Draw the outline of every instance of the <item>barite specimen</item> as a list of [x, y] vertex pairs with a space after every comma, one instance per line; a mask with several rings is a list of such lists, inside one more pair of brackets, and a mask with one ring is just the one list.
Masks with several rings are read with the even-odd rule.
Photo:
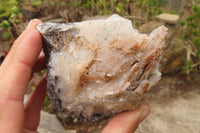
[[132, 110], [142, 94], [150, 89], [151, 86], [158, 82], [161, 77], [161, 74], [158, 70], [158, 66], [164, 45], [164, 41], [167, 34], [167, 29], [163, 26], [156, 29], [149, 35], [141, 34], [135, 29], [133, 29], [131, 21], [116, 15], [114, 15], [104, 20], [94, 20], [65, 24], [48, 23], [38, 25], [37, 29], [39, 30], [43, 37], [44, 45], [44, 50], [47, 60], [47, 67], [48, 71], [47, 82], [48, 80], [47, 91], [52, 105], [56, 113], [64, 117], [74, 117], [91, 122], [97, 121], [123, 111]]

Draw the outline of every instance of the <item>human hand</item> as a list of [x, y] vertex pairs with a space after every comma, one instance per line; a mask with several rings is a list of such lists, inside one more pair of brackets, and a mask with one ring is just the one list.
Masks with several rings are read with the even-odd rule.
[[150, 108], [146, 105], [139, 105], [139, 106], [136, 110], [132, 111], [126, 112], [121, 113], [115, 116], [111, 119], [103, 130], [102, 133], [134, 133], [137, 128], [142, 121], [147, 117], [150, 112]]
[[24, 96], [28, 83], [31, 78], [32, 73], [40, 71], [45, 68], [44, 60], [44, 56], [40, 55], [41, 50], [42, 46], [42, 39], [40, 33], [34, 28], [42, 21], [36, 20], [32, 20], [29, 24], [26, 29], [19, 37], [14, 43], [9, 53], [5, 59], [0, 67], [0, 131], [3, 133], [35, 133], [39, 124], [40, 113], [46, 94], [46, 81], [44, 77], [36, 87], [27, 103], [24, 106], [23, 100]]
[[[40, 54], [42, 46], [42, 39], [40, 34], [35, 28], [42, 21], [36, 20], [32, 20], [29, 24], [26, 29], [19, 37], [14, 43], [9, 53], [4, 61], [0, 67], [0, 130], [4, 133], [36, 133], [39, 124], [40, 118], [40, 113], [46, 94], [46, 82], [45, 78], [42, 79], [36, 87], [36, 89], [32, 93], [30, 98], [26, 104], [23, 104], [23, 100], [26, 88], [28, 83], [31, 78], [32, 73], [40, 71], [45, 68], [44, 56]], [[145, 119], [149, 112], [149, 107], [142, 104], [139, 108], [134, 111], [126, 112], [119, 114], [111, 119], [108, 124], [101, 133], [131, 133], [136, 130], [137, 127], [140, 122]]]

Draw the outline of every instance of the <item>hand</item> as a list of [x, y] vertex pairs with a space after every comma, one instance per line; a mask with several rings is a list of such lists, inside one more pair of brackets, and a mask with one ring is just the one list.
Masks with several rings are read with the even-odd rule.
[[127, 112], [124, 112], [117, 115], [110, 120], [107, 125], [103, 130], [102, 133], [133, 133], [137, 128], [140, 123], [147, 117], [150, 112], [150, 108], [146, 105], [139, 105], [139, 106], [136, 110]]
[[[42, 46], [42, 39], [40, 34], [35, 28], [42, 21], [36, 20], [32, 20], [29, 24], [26, 29], [19, 37], [14, 43], [9, 53], [4, 61], [0, 67], [0, 130], [4, 133], [36, 133], [39, 124], [40, 118], [40, 113], [46, 94], [46, 80], [47, 79], [43, 78], [36, 87], [27, 103], [24, 106], [23, 100], [26, 89], [28, 83], [31, 78], [32, 73], [40, 71], [45, 68], [44, 56], [40, 54]], [[141, 105], [139, 108], [134, 111], [126, 112], [120, 114], [111, 119], [107, 125], [102, 132], [105, 133], [131, 133], [136, 130], [139, 123], [144, 120], [149, 113], [149, 107], [145, 105]]]
[[27, 103], [24, 106], [23, 101], [24, 95], [29, 81], [33, 72], [38, 72], [45, 68], [44, 60], [44, 56], [39, 56], [41, 51], [42, 45], [42, 39], [40, 34], [35, 28], [37, 24], [42, 22], [38, 20], [34, 20], [29, 23], [26, 29], [19, 37], [14, 43], [9, 53], [5, 59], [0, 67], [0, 131], [3, 133], [35, 133], [37, 129], [39, 123], [40, 113], [46, 94], [46, 81], [44, 77], [36, 87]]

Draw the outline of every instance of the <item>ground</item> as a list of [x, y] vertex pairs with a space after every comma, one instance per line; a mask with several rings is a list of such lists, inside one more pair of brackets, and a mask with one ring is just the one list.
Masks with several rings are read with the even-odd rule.
[[137, 133], [147, 133], [145, 132], [152, 133], [199, 133], [200, 131], [200, 95], [200, 87], [199, 89], [200, 84], [199, 79], [200, 81], [200, 75], [196, 73], [190, 75], [189, 76], [180, 74], [181, 75], [173, 75], [163, 76], [163, 77], [159, 83], [159, 84], [152, 88], [148, 95], [149, 102], [148, 103], [151, 108], [151, 112], [147, 119], [141, 124], [136, 132]]

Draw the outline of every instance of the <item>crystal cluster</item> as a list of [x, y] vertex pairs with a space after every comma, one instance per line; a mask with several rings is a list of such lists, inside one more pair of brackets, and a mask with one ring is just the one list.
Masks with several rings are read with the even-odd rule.
[[114, 14], [113, 16], [103, 20], [94, 20], [65, 24], [52, 23], [40, 24], [37, 28], [43, 36], [44, 48], [47, 64], [48, 73], [47, 78], [47, 91], [52, 105], [56, 113], [64, 117], [77, 117], [80, 119], [92, 122], [100, 120], [120, 112], [133, 109], [142, 94], [149, 90], [152, 86], [158, 82], [161, 77], [161, 74], [158, 69], [158, 64], [160, 60], [164, 43], [167, 33], [167, 29], [163, 26], [156, 29], [149, 35], [139, 33], [136, 29], [132, 28], [132, 24], [131, 21]]

